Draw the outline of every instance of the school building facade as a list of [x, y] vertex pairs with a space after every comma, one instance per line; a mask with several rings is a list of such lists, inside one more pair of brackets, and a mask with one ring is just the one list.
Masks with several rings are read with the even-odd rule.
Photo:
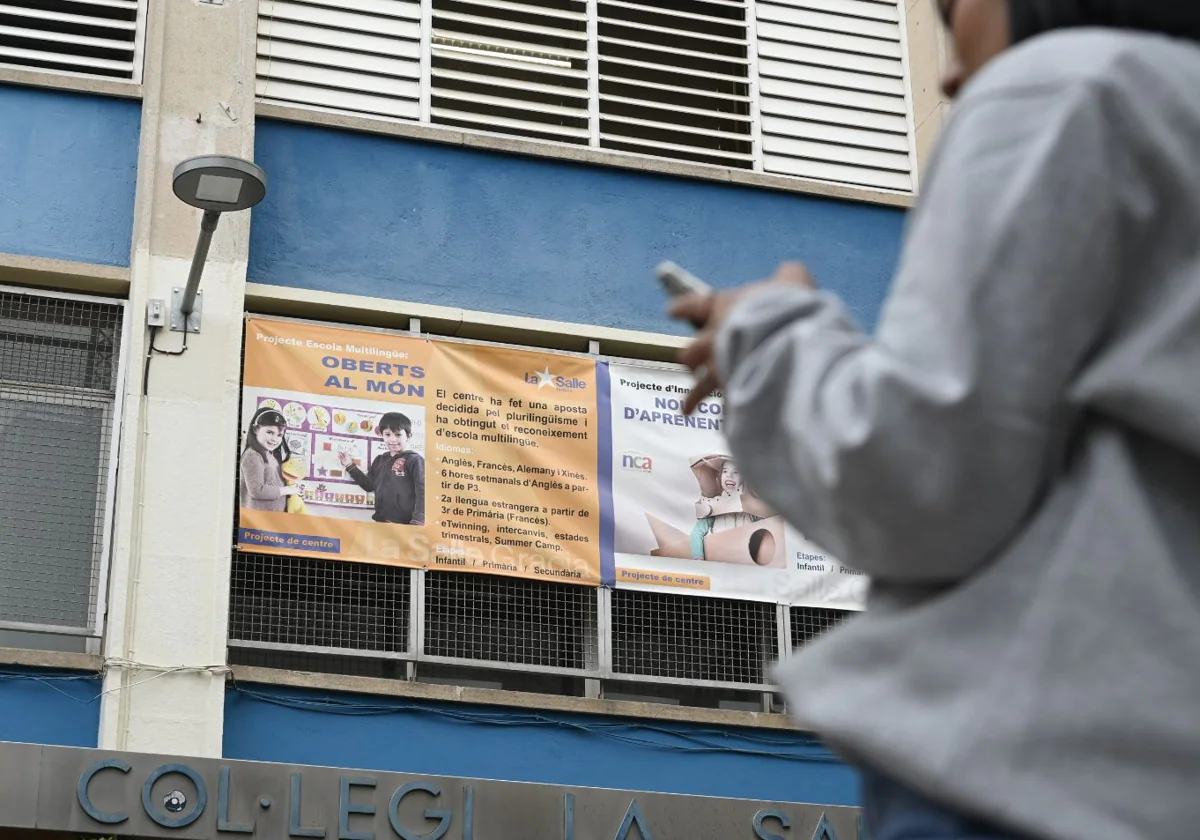
[[[800, 259], [868, 325], [874, 324], [896, 263], [904, 219], [947, 107], [936, 84], [945, 52], [932, 0], [14, 0], [0, 10], [0, 644], [0, 832], [206, 836], [287, 832], [291, 837], [448, 836], [681, 837], [727, 823], [732, 837], [857, 837], [855, 774], [786, 716], [769, 665], [844, 617], [837, 610], [606, 588], [236, 550], [244, 326], [255, 315], [618, 359], [671, 362], [687, 333], [667, 318], [652, 268], [668, 257], [719, 286], [765, 277], [782, 259]], [[148, 315], [187, 285], [202, 215], [172, 194], [172, 172], [182, 160], [207, 153], [251, 160], [267, 174], [267, 197], [252, 210], [222, 216], [204, 264], [197, 332], [148, 325]]]

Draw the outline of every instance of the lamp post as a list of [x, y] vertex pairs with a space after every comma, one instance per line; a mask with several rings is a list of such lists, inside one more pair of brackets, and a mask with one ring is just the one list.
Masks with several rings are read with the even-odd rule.
[[186, 287], [173, 289], [171, 308], [171, 330], [195, 333], [200, 331], [201, 313], [199, 285], [212, 237], [222, 213], [248, 209], [259, 203], [266, 194], [267, 174], [253, 163], [236, 157], [217, 155], [204, 155], [186, 159], [176, 166], [173, 176], [173, 192], [180, 200], [204, 211], [200, 232], [190, 269]]

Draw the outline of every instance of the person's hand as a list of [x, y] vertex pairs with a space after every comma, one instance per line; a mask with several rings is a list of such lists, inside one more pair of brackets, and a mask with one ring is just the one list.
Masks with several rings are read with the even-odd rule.
[[810, 289], [816, 288], [810, 272], [800, 263], [788, 262], [781, 264], [771, 278], [734, 289], [706, 294], [690, 294], [674, 300], [669, 311], [670, 317], [697, 325], [698, 332], [695, 339], [680, 352], [680, 361], [696, 374], [697, 383], [684, 402], [683, 412], [690, 415], [702, 401], [724, 385], [715, 362], [716, 337], [730, 312], [742, 300], [783, 285], [797, 286]]
[[348, 467], [352, 462], [352, 457], [347, 451], [339, 451], [337, 454], [338, 462], [344, 467]]

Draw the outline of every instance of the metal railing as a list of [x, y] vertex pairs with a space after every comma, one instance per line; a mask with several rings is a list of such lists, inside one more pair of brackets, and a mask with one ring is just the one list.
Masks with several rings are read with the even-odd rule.
[[[519, 672], [635, 684], [646, 683], [771, 693], [771, 665], [847, 617], [846, 611], [707, 597], [579, 586], [545, 581], [237, 552], [233, 559], [229, 643], [242, 663], [388, 677], [388, 668], [363, 661], [426, 663], [489, 672]], [[405, 676], [407, 669], [393, 669], [392, 676]]]

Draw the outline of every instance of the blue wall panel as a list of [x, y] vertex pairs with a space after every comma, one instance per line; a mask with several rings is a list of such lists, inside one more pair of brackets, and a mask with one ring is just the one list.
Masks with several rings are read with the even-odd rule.
[[741, 798], [810, 802], [831, 805], [860, 805], [858, 776], [800, 733], [706, 727], [654, 721], [411, 701], [258, 686], [245, 686], [227, 693], [224, 750], [226, 758], [453, 776]]
[[271, 184], [266, 200], [254, 211], [249, 272], [251, 281], [665, 333], [681, 331], [663, 317], [663, 299], [651, 275], [657, 261], [671, 258], [718, 286], [765, 277], [782, 259], [804, 259], [822, 284], [842, 295], [865, 325], [873, 325], [896, 263], [904, 214], [895, 209], [613, 169], [579, 165], [267, 120], [258, 122], [255, 160], [267, 170]]
[[0, 252], [123, 266], [129, 266], [141, 112], [141, 102], [0, 84]]
[[101, 681], [96, 675], [18, 668], [7, 666], [0, 668], [0, 741], [20, 742], [95, 748], [98, 742]]

